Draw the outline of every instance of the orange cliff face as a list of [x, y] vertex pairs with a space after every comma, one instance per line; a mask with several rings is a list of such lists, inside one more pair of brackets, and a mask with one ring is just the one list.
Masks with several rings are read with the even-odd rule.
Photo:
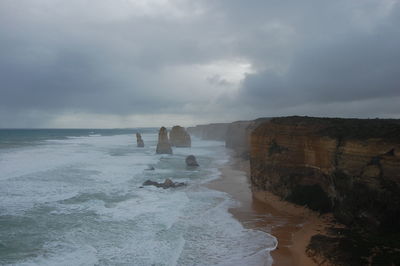
[[237, 156], [247, 160], [249, 158], [250, 146], [250, 137], [253, 130], [259, 125], [264, 122], [270, 119], [268, 118], [260, 118], [255, 120], [249, 121], [238, 121], [230, 123], [227, 129], [225, 144], [226, 147], [231, 149], [235, 152]]
[[400, 123], [396, 120], [330, 119], [325, 118], [288, 117], [284, 118], [275, 118], [260, 124], [251, 134], [250, 156], [251, 168], [251, 179], [254, 189], [270, 191], [284, 199], [303, 205], [322, 212], [332, 211], [337, 219], [343, 223], [350, 225], [354, 223], [376, 227], [394, 226], [400, 217]]

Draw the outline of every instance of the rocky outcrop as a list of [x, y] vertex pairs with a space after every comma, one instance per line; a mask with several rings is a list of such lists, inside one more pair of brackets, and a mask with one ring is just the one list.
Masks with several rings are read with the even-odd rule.
[[136, 133], [137, 143], [137, 147], [144, 147], [144, 143], [140, 133]]
[[197, 167], [200, 165], [197, 162], [196, 157], [194, 155], [190, 155], [186, 157], [185, 161], [187, 166], [190, 167]]
[[188, 133], [196, 137], [200, 138], [204, 140], [216, 140], [223, 141], [226, 139], [226, 135], [229, 124], [230, 123], [215, 123], [211, 124], [203, 125], [198, 125], [194, 127], [191, 127], [187, 128]]
[[153, 186], [160, 187], [164, 189], [173, 188], [184, 186], [185, 186], [185, 183], [183, 182], [174, 182], [170, 179], [168, 178], [162, 183], [161, 183], [154, 181], [148, 180], [143, 183], [143, 186]]
[[179, 126], [174, 126], [171, 130], [169, 135], [170, 143], [172, 146], [179, 147], [191, 147], [191, 138], [190, 136], [183, 127]]
[[165, 127], [161, 127], [159, 131], [158, 142], [156, 150], [157, 155], [158, 154], [172, 154], [172, 150], [168, 137], [168, 133], [166, 128]]
[[285, 118], [275, 118], [260, 124], [253, 132], [251, 136], [251, 181], [254, 189], [270, 191], [289, 201], [310, 207], [321, 212], [333, 212], [336, 219], [345, 224], [351, 226], [355, 224], [376, 229], [396, 228], [396, 224], [400, 217], [400, 126], [397, 121], [389, 120], [334, 119], [301, 117], [287, 117]]

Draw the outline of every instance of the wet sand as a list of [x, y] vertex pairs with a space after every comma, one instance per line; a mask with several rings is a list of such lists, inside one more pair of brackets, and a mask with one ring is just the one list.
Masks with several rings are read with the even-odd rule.
[[276, 196], [266, 192], [256, 191], [252, 192], [248, 179], [249, 167], [249, 163], [238, 159], [233, 159], [221, 169], [221, 178], [214, 180], [207, 187], [229, 193], [232, 197], [240, 202], [240, 206], [229, 210], [235, 218], [242, 222], [245, 227], [264, 231], [273, 235], [278, 239], [278, 245], [277, 249], [271, 252], [274, 261], [272, 265], [306, 265], [308, 266], [317, 265], [311, 258], [306, 255], [306, 248], [312, 235], [320, 233], [330, 224], [331, 219], [328, 215], [323, 217], [308, 209], [281, 200]]

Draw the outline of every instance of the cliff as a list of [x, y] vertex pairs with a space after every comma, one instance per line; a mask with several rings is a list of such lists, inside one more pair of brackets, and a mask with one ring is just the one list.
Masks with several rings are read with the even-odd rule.
[[198, 125], [194, 127], [189, 127], [188, 126], [187, 131], [189, 134], [202, 139], [205, 140], [213, 140], [224, 141], [226, 137], [227, 130], [229, 125], [229, 123], [214, 123], [212, 124], [202, 125]]
[[[251, 181], [254, 189], [270, 191], [284, 199], [321, 212], [332, 212], [335, 218], [351, 229], [347, 233], [350, 237], [329, 237], [318, 235], [313, 238], [310, 248], [312, 254], [321, 254], [326, 257], [326, 250], [335, 250], [337, 256], [330, 261], [345, 265], [363, 265], [366, 261], [364, 257], [375, 256], [372, 263], [391, 263], [400, 259], [398, 250], [400, 246], [398, 235], [398, 222], [400, 218], [400, 126], [398, 120], [332, 119], [326, 118], [287, 117], [271, 119], [258, 125], [251, 134], [251, 149], [250, 153], [251, 171]], [[349, 246], [355, 247], [349, 252]], [[394, 259], [387, 259], [396, 254]], [[358, 256], [360, 261], [353, 260]]]
[[[323, 212], [332, 210], [340, 221], [346, 224], [351, 224], [356, 221], [377, 226], [391, 225], [394, 216], [399, 217], [400, 208], [395, 208], [393, 204], [399, 207], [400, 185], [400, 125], [389, 120], [328, 119], [301, 117], [288, 117], [286, 118], [275, 118], [258, 126], [253, 132], [251, 138], [251, 179], [254, 186], [259, 189], [268, 190], [284, 198]], [[313, 194], [319, 198], [313, 199]]]
[[251, 121], [239, 121], [233, 122], [228, 125], [225, 142], [225, 146], [235, 151], [236, 155], [246, 160], [249, 159], [250, 149], [250, 145], [251, 135], [252, 131], [262, 123], [269, 120], [271, 118], [261, 118]]
[[250, 136], [252, 131], [261, 123], [270, 119], [271, 118], [260, 118], [255, 120], [249, 121], [238, 121], [230, 123], [223, 123], [211, 124], [199, 125], [192, 127], [187, 128], [187, 132], [196, 137], [200, 138], [204, 140], [214, 140], [225, 141], [226, 147], [232, 149], [239, 156], [243, 159], [248, 159], [250, 150]]
[[333, 265], [400, 265], [400, 231], [397, 224], [400, 219], [400, 121], [388, 119], [349, 119], [296, 117], [262, 118], [252, 121], [239, 121], [228, 124], [216, 124], [204, 125], [188, 128], [189, 133], [202, 139], [225, 140], [226, 147], [232, 149], [243, 159], [250, 159], [251, 173], [251, 183], [254, 190], [269, 191], [285, 200], [308, 207], [322, 213], [331, 212], [337, 221], [346, 226], [340, 230], [332, 229], [328, 235], [316, 235], [312, 237], [307, 252], [315, 258], [320, 258], [319, 263], [325, 263], [327, 258]]

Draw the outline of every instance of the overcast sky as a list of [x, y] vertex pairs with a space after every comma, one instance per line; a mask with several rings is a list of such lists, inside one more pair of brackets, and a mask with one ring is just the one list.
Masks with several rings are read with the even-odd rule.
[[257, 0], [191, 0], [0, 0], [0, 127], [127, 127], [171, 125], [178, 124], [186, 126], [201, 123], [230, 121], [268, 116], [300, 115], [355, 117], [389, 117], [400, 118], [400, 0], [313, 0], [307, 1]]

